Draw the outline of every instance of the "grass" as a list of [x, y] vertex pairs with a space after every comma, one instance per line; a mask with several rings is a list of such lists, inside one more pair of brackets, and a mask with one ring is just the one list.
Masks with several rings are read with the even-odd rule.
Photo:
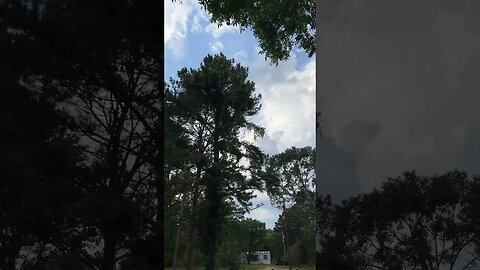
[[[271, 269], [278, 270], [289, 270], [289, 266], [287, 265], [241, 265], [239, 270], [273, 270]], [[292, 270], [298, 269], [299, 270], [315, 270], [315, 266], [313, 265], [304, 265], [306, 266], [302, 266], [298, 267], [292, 266]], [[218, 270], [228, 270], [228, 268], [226, 267], [219, 267]], [[176, 270], [185, 270], [185, 268], [183, 267], [177, 267]], [[196, 267], [193, 269], [202, 269], [205, 267], [201, 266], [200, 267]], [[171, 268], [164, 268], [167, 270], [171, 270]]]
[[242, 265], [240, 266], [240, 270], [261, 270], [265, 269], [267, 265], [250, 265], [246, 264], [248, 265]]

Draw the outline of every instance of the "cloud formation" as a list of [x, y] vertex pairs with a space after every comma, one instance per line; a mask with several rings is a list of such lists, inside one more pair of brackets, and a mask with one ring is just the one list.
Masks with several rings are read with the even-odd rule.
[[192, 13], [199, 9], [198, 2], [194, 0], [185, 0], [180, 3], [169, 1], [164, 1], [164, 13], [165, 17], [164, 34], [164, 43], [165, 47], [171, 50], [174, 56], [178, 58], [183, 57], [184, 53], [184, 43], [187, 35], [188, 29], [188, 23]]
[[263, 55], [256, 55], [250, 67], [250, 78], [255, 82], [257, 90], [262, 94], [262, 108], [257, 119], [260, 124], [266, 128], [267, 138], [264, 143], [271, 139], [276, 140], [276, 149], [280, 152], [292, 146], [302, 147], [305, 146], [313, 146], [315, 142], [315, 64], [314, 58], [310, 59], [306, 64], [299, 69], [295, 68], [297, 59], [293, 53], [291, 57], [288, 61], [278, 63], [280, 64], [276, 67], [271, 65], [265, 61]]
[[215, 54], [222, 52], [224, 47], [223, 43], [219, 41], [209, 42], [210, 48], [212, 53]]
[[225, 34], [230, 33], [238, 33], [240, 32], [240, 28], [237, 26], [223, 24], [219, 26], [218, 25], [214, 23], [210, 23], [205, 29], [205, 32], [211, 34], [214, 38], [218, 39], [219, 38]]
[[[480, 19], [480, 1], [411, 1], [324, 0], [319, 3], [317, 38], [317, 105], [324, 118], [323, 129], [327, 137], [334, 138], [335, 144], [343, 153], [325, 155], [318, 159], [317, 168], [347, 153], [354, 159], [337, 168], [335, 173], [344, 174], [346, 170], [352, 170], [351, 186], [359, 185], [356, 194], [369, 191], [378, 186], [390, 176], [396, 176], [407, 170], [415, 170], [423, 174], [438, 174], [457, 168], [475, 174], [480, 173], [478, 166], [474, 164], [480, 154], [480, 142], [474, 138], [480, 136], [480, 127], [477, 123], [480, 112]], [[326, 193], [333, 192], [345, 197], [351, 195], [351, 188], [346, 187], [341, 190], [321, 190]], [[317, 137], [317, 152], [325, 151], [320, 147], [326, 138]]]
[[[273, 155], [293, 146], [299, 147], [314, 146], [315, 140], [315, 59], [311, 58], [307, 63], [296, 68], [298, 59], [292, 54], [290, 60], [282, 62], [276, 67], [269, 64], [262, 55], [256, 55], [246, 62], [249, 69], [249, 78], [255, 83], [257, 91], [262, 94], [262, 109], [253, 121], [266, 128], [266, 135], [256, 143], [266, 154]], [[256, 210], [247, 216], [266, 222], [268, 228], [273, 228], [281, 211], [271, 206], [267, 195], [263, 193], [255, 193], [259, 196], [253, 200], [253, 204], [264, 203], [263, 207]]]
[[267, 194], [262, 192], [254, 191], [254, 193], [257, 197], [252, 201], [254, 206], [258, 204], [263, 204], [263, 206], [254, 210], [249, 213], [245, 215], [246, 217], [262, 221], [266, 224], [266, 228], [272, 229], [277, 221], [279, 217], [280, 212], [278, 209], [271, 205], [269, 198]]

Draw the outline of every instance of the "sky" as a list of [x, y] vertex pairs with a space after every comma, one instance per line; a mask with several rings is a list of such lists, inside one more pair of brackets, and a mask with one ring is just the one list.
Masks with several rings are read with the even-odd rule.
[[480, 148], [480, 28], [480, 1], [408, 0], [403, 1], [389, 0], [379, 1], [357, 0], [317, 0], [317, 74], [316, 103], [323, 120], [323, 138], [318, 133], [316, 138], [317, 158], [317, 191], [322, 194], [331, 194], [336, 202], [347, 197], [369, 191], [378, 186], [389, 177], [395, 177], [407, 170], [414, 170], [423, 175], [441, 174], [453, 169], [465, 170], [469, 174], [480, 174], [479, 160]]
[[[290, 60], [279, 62], [278, 66], [273, 66], [259, 53], [258, 42], [249, 29], [241, 33], [238, 28], [233, 26], [218, 26], [209, 22], [210, 17], [201, 7], [196, 0], [184, 0], [174, 3], [169, 0], [165, 2], [165, 78], [176, 77], [176, 72], [184, 67], [198, 68], [204, 57], [208, 54], [214, 54], [222, 52], [228, 58], [233, 58], [237, 62], [249, 68], [249, 79], [255, 83], [256, 89], [262, 96], [262, 107], [258, 115], [253, 117], [252, 121], [264, 127], [266, 132], [265, 136], [255, 143], [266, 153], [271, 155], [276, 154], [290, 147], [315, 146], [315, 56], [309, 58], [306, 53], [296, 50], [291, 52]], [[272, 206], [266, 194], [256, 192], [257, 197], [253, 201], [254, 206], [262, 202], [263, 206], [253, 211], [246, 216], [266, 223], [266, 228], [273, 228], [280, 211]]]

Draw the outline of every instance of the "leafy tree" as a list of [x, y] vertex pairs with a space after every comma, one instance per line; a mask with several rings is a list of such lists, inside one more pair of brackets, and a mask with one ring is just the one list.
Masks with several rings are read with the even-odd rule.
[[[165, 189], [164, 208], [165, 213], [178, 213], [178, 209], [170, 210], [174, 202], [178, 202], [178, 198], [182, 197], [181, 203], [185, 211], [183, 213], [183, 224], [187, 234], [187, 250], [186, 267], [190, 270], [194, 268], [194, 249], [195, 249], [200, 219], [199, 212], [204, 202], [204, 185], [201, 185], [201, 180], [205, 175], [208, 164], [206, 156], [208, 145], [205, 140], [208, 136], [208, 131], [199, 123], [186, 121], [180, 117], [175, 102], [178, 96], [167, 88], [166, 95], [166, 101], [165, 156]], [[177, 215], [167, 214], [166, 219], [171, 219]]]
[[294, 203], [296, 198], [302, 197], [308, 200], [311, 196], [312, 202], [316, 202], [311, 192], [315, 186], [315, 150], [311, 147], [298, 148], [292, 147], [279, 154], [274, 155], [268, 159], [265, 177], [268, 179], [267, 186], [267, 190], [270, 198], [273, 204], [280, 208], [285, 209]]
[[263, 249], [266, 238], [267, 231], [265, 228], [265, 223], [253, 219], [247, 218], [237, 219], [239, 218], [231, 218], [225, 224], [221, 238], [222, 246], [222, 257], [227, 259], [226, 265], [228, 265], [230, 269], [238, 269], [240, 256], [241, 254], [245, 255], [248, 264], [250, 261], [254, 252]]
[[[309, 196], [303, 200], [298, 197], [294, 204], [284, 212], [285, 218], [285, 223], [288, 224], [287, 231], [289, 245], [287, 248], [287, 252], [285, 253], [282, 244], [283, 240], [281, 236], [285, 235], [283, 216], [280, 216], [274, 229], [275, 236], [273, 242], [269, 245], [273, 251], [271, 256], [279, 259], [281, 258], [293, 264], [295, 261], [297, 265], [309, 265], [314, 263], [315, 257], [315, 242], [316, 210], [314, 201], [310, 200], [310, 196]], [[289, 254], [293, 254], [295, 258], [293, 260], [289, 259]]]
[[462, 268], [467, 269], [480, 259], [478, 240], [480, 236], [477, 226], [473, 221], [475, 216], [470, 210], [475, 203], [470, 196], [475, 196], [472, 188], [475, 184], [475, 180], [469, 180], [465, 172], [453, 171], [442, 175], [429, 177], [419, 176], [412, 172], [404, 173], [401, 177], [389, 179], [380, 190], [375, 190], [369, 194], [361, 195], [345, 201], [335, 208], [332, 223], [333, 232], [323, 231], [322, 242], [323, 254], [338, 254], [344, 261], [353, 260], [359, 269], [381, 268], [390, 269], [442, 269], [446, 267], [450, 269]]
[[[300, 256], [296, 259], [298, 264], [309, 265], [314, 263], [315, 257], [315, 226], [316, 222], [315, 215], [316, 211], [315, 206], [315, 201], [310, 200], [311, 196], [304, 199], [297, 198], [294, 205], [285, 211], [285, 220], [288, 225], [288, 233], [290, 244], [295, 246], [295, 250], [298, 250]], [[313, 194], [313, 191], [309, 191]], [[293, 263], [290, 259], [289, 261]]]
[[245, 236], [244, 231], [240, 230], [241, 226], [239, 220], [235, 218], [226, 218], [225, 222], [220, 235], [221, 241], [219, 253], [219, 263], [221, 267], [227, 267], [232, 270], [240, 269], [240, 257], [242, 246], [244, 244]]
[[302, 256], [299, 244], [293, 244], [288, 247], [287, 256], [286, 255], [287, 260], [291, 266], [292, 265], [299, 266], [301, 263], [301, 258]]
[[265, 244], [263, 250], [269, 250], [270, 252], [272, 262], [273, 262], [281, 258], [283, 254], [282, 237], [282, 233], [281, 226], [277, 223], [276, 223], [273, 229], [267, 229], [265, 240]]
[[316, 229], [317, 235], [320, 238], [321, 250], [316, 252], [316, 269], [335, 270], [345, 269], [346, 270], [354, 270], [358, 269], [354, 260], [349, 255], [352, 253], [346, 251], [346, 246], [344, 243], [344, 238], [337, 234], [335, 234], [338, 222], [335, 220], [344, 220], [341, 218], [342, 210], [336, 211], [338, 208], [332, 204], [330, 195], [324, 196], [318, 195], [316, 199], [317, 219], [317, 225]]
[[[206, 171], [200, 176], [200, 180], [205, 190], [206, 207], [203, 216], [205, 244], [204, 248], [207, 258], [206, 269], [214, 269], [216, 260], [216, 243], [226, 198], [234, 198], [244, 207], [249, 207], [253, 189], [262, 189], [259, 173], [263, 160], [263, 155], [259, 149], [249, 142], [239, 140], [240, 131], [252, 131], [257, 135], [263, 136], [263, 129], [249, 121], [248, 117], [255, 115], [260, 109], [259, 101], [260, 97], [254, 93], [255, 89], [254, 84], [247, 80], [248, 70], [239, 64], [235, 65], [233, 60], [229, 60], [222, 54], [213, 56], [209, 55], [205, 58], [199, 69], [183, 69], [178, 72], [178, 80], [173, 80], [167, 91], [175, 110], [175, 114], [171, 116], [185, 129], [190, 139], [190, 144], [201, 142], [204, 148], [203, 152], [197, 152]], [[243, 160], [249, 161], [245, 165], [239, 162]], [[196, 136], [202, 136], [202, 140], [196, 140]]]
[[[306, 202], [310, 201], [313, 205], [315, 202], [315, 197], [313, 192], [315, 181], [315, 152], [313, 148], [309, 147], [300, 148], [292, 147], [279, 154], [273, 156], [268, 159], [265, 175], [267, 182], [267, 192], [273, 205], [274, 205], [282, 210], [281, 221], [283, 229], [283, 236], [284, 254], [287, 254], [289, 246], [291, 245], [291, 237], [288, 232], [290, 231], [286, 216], [286, 210], [294, 204], [295, 200]], [[315, 217], [315, 215], [312, 211], [308, 216]]]
[[19, 1], [1, 1], [0, 6], [0, 59], [0, 69], [2, 76], [0, 80], [0, 123], [2, 130], [0, 137], [1, 150], [0, 185], [0, 263], [2, 269], [35, 268], [44, 268], [52, 254], [72, 254], [77, 245], [76, 239], [84, 237], [78, 233], [76, 210], [81, 200], [82, 192], [79, 188], [79, 182], [85, 173], [83, 164], [84, 158], [76, 146], [79, 139], [68, 132], [68, 116], [59, 111], [54, 96], [39, 95], [45, 88], [40, 89], [28, 87], [27, 82], [37, 64], [34, 56], [30, 58], [25, 56], [40, 46], [39, 41], [28, 31], [35, 25], [37, 12]]
[[[76, 151], [73, 146], [77, 142], [76, 138], [66, 134], [66, 129], [63, 124], [65, 119], [59, 112], [55, 110], [54, 105], [44, 100], [36, 100], [22, 87], [13, 85], [7, 86], [2, 84], [0, 124], [4, 127], [0, 139], [2, 147], [0, 158], [2, 165], [0, 169], [0, 212], [2, 216], [0, 223], [1, 232], [0, 241], [0, 263], [7, 269], [15, 269], [15, 264], [28, 249], [33, 249], [32, 253], [40, 252], [36, 257], [37, 264], [44, 264], [50, 250], [65, 251], [64, 247], [69, 249], [75, 245], [64, 240], [71, 238], [67, 233], [69, 228], [74, 224], [75, 216], [68, 212], [79, 202], [80, 192], [76, 191], [78, 178], [82, 175], [82, 169], [79, 163], [82, 159], [80, 152]], [[23, 263], [30, 264], [28, 259]]]
[[238, 26], [242, 29], [250, 28], [258, 40], [262, 53], [271, 60], [275, 65], [280, 60], [288, 59], [293, 48], [296, 46], [307, 52], [310, 57], [315, 53], [316, 31], [316, 2], [312, 0], [296, 1], [266, 0], [268, 1], [218, 0], [199, 0], [200, 4], [213, 16], [211, 20], [219, 25], [225, 24]]
[[263, 244], [265, 240], [266, 234], [265, 223], [253, 219], [247, 218], [240, 223], [243, 228], [243, 232], [245, 236], [246, 244], [244, 248], [244, 253], [246, 254], [247, 262], [249, 263], [253, 256], [254, 252], [263, 249]]
[[[5, 179], [25, 179], [21, 195], [19, 188], [7, 189], [9, 193], [5, 198], [12, 196], [25, 199], [25, 204], [16, 204], [25, 214], [16, 217], [14, 224], [25, 236], [28, 247], [22, 247], [22, 237], [17, 238], [18, 245], [10, 245], [13, 249], [35, 254], [34, 258], [25, 263], [25, 267], [39, 267], [53, 261], [47, 258], [54, 253], [60, 253], [67, 262], [72, 256], [77, 258], [73, 264], [80, 262], [92, 269], [112, 269], [119, 260], [141, 260], [152, 269], [158, 269], [162, 260], [160, 250], [163, 232], [163, 211], [160, 201], [163, 197], [163, 109], [163, 86], [160, 26], [160, 4], [146, 1], [100, 1], [90, 2], [69, 0], [8, 1], [0, 1], [0, 41], [2, 48], [2, 66], [9, 81], [3, 80], [8, 91], [1, 94], [15, 94], [18, 111], [6, 107], [5, 122], [13, 127], [11, 135], [21, 131], [38, 136], [25, 146], [20, 160], [31, 161], [22, 165], [13, 159], [5, 173]], [[24, 168], [30, 175], [26, 177], [14, 174], [12, 168]], [[15, 216], [15, 209], [6, 207], [1, 211]], [[27, 119], [35, 123], [32, 127], [23, 127]], [[28, 115], [28, 109], [36, 109], [36, 114]], [[144, 248], [154, 252], [140, 252]], [[64, 109], [64, 114], [59, 113], [57, 109]], [[18, 136], [18, 140], [27, 138]], [[83, 161], [80, 165], [77, 157]]]
[[[73, 212], [81, 220], [68, 226], [76, 226], [65, 238], [66, 243], [78, 243], [72, 247], [68, 247], [68, 251], [87, 260], [90, 267], [94, 268], [101, 264], [104, 269], [112, 269], [118, 257], [127, 258], [132, 251], [129, 246], [156, 243], [156, 261], [145, 257], [156, 269], [162, 261], [160, 251], [163, 232], [163, 211], [160, 201], [163, 197], [163, 167], [161, 157], [163, 143], [161, 139], [163, 126], [163, 86], [161, 53], [158, 30], [160, 16], [152, 16], [153, 6], [145, 2], [129, 1], [119, 1], [114, 4], [108, 1], [89, 2], [70, 0], [49, 0], [45, 1], [22, 1], [2, 1], [1, 10], [8, 15], [3, 23], [14, 23], [16, 27], [8, 26], [22, 43], [33, 39], [32, 45], [19, 47], [19, 53], [15, 54], [17, 63], [24, 63], [26, 54], [33, 57], [27, 62], [28, 68], [21, 76], [21, 82], [41, 99], [52, 101], [55, 107], [62, 108], [75, 119], [68, 124], [68, 134], [72, 131], [81, 138], [80, 143], [87, 147], [81, 148], [88, 157], [89, 175], [80, 181], [77, 187], [84, 193]], [[26, 19], [19, 19], [18, 12], [33, 13]], [[95, 246], [94, 251], [88, 253], [89, 245]], [[103, 254], [94, 254], [103, 246]], [[103, 263], [98, 263], [99, 257], [103, 257]], [[79, 232], [86, 235], [79, 238]], [[99, 230], [103, 239], [98, 236]]]

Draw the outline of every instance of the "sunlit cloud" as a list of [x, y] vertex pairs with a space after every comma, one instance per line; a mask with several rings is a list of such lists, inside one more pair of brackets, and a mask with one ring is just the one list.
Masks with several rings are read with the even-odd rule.
[[224, 47], [223, 43], [219, 41], [214, 41], [209, 43], [211, 51], [212, 51], [212, 53], [216, 54], [222, 52]]
[[180, 58], [184, 56], [185, 46], [185, 40], [187, 36], [189, 27], [188, 26], [191, 19], [193, 13], [198, 13], [200, 9], [198, 2], [194, 0], [185, 0], [180, 2], [165, 1], [164, 4], [165, 25], [164, 26], [164, 44], [167, 49], [171, 50], [173, 54], [176, 58]]
[[236, 26], [229, 25], [223, 24], [219, 26], [215, 23], [211, 23], [205, 28], [205, 32], [211, 34], [214, 38], [218, 39], [219, 38], [225, 34], [230, 33], [238, 33], [240, 32], [240, 28]]

